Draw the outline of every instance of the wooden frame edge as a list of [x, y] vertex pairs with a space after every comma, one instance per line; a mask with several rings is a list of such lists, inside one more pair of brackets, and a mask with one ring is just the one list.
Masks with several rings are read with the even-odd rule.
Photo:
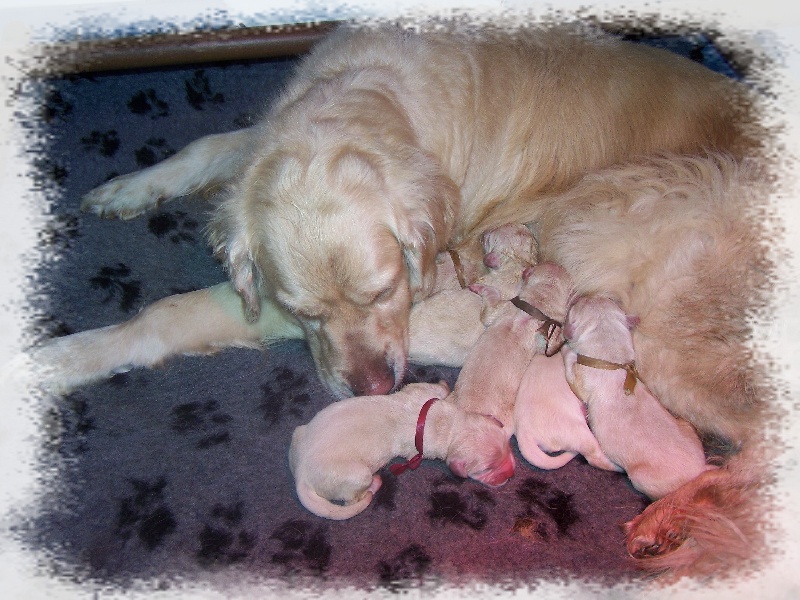
[[314, 23], [260, 27], [246, 27], [175, 34], [171, 33], [152, 34], [114, 39], [105, 39], [43, 45], [40, 53], [47, 58], [31, 75], [73, 74], [188, 65], [202, 63], [233, 61], [288, 56], [305, 53], [335, 27], [335, 22]]

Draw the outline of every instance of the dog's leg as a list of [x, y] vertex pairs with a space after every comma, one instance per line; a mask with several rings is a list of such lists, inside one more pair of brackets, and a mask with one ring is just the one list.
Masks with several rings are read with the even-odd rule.
[[115, 178], [89, 192], [83, 199], [81, 209], [108, 217], [133, 218], [163, 201], [187, 195], [210, 185], [228, 181], [244, 169], [252, 152], [258, 133], [255, 127], [227, 133], [206, 136], [195, 141], [173, 156], [151, 167]]
[[26, 357], [31, 376], [46, 389], [58, 393], [63, 393], [75, 387], [138, 367], [152, 367], [175, 355], [212, 353], [226, 347], [258, 347], [263, 343], [280, 339], [295, 339], [304, 337], [300, 327], [272, 303], [264, 299], [259, 320], [251, 324], [246, 321], [241, 299], [228, 282], [206, 289], [167, 297], [149, 306], [127, 322], [58, 338], [28, 352]]

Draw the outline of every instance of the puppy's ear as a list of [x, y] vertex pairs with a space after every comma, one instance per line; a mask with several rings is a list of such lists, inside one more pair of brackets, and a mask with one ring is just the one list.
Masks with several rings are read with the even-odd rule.
[[564, 345], [561, 351], [565, 367], [565, 375], [568, 383], [572, 384], [574, 381], [574, 368], [577, 363], [577, 352], [567, 345]]
[[234, 287], [244, 302], [246, 320], [251, 323], [257, 321], [260, 316], [261, 301], [260, 296], [260, 275], [256, 266], [244, 225], [241, 221], [241, 211], [238, 207], [235, 196], [231, 196], [217, 209], [208, 226], [208, 237], [216, 257], [224, 263]]

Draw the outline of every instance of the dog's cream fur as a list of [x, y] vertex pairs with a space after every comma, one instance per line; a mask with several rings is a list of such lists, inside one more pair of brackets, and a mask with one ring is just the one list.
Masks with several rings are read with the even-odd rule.
[[233, 284], [244, 300], [250, 321], [257, 319], [265, 295], [288, 309], [300, 323], [324, 380], [340, 395], [389, 392], [402, 378], [408, 354], [409, 307], [432, 292], [436, 254], [448, 246], [459, 246], [467, 257], [476, 250], [480, 232], [500, 224], [535, 220], [546, 207], [542, 194], [567, 189], [591, 170], [655, 151], [696, 152], [709, 147], [739, 152], [749, 143], [741, 129], [744, 94], [736, 84], [696, 64], [660, 50], [560, 28], [522, 29], [510, 36], [500, 31], [409, 33], [386, 27], [375, 29], [342, 29], [315, 48], [264, 121], [249, 131], [202, 139], [160, 165], [110, 182], [87, 195], [83, 207], [102, 214], [130, 217], [163, 199], [184, 195], [210, 182], [234, 178], [232, 190], [213, 222], [211, 240], [227, 259]]
[[579, 398], [587, 405], [589, 424], [603, 451], [612, 462], [624, 468], [634, 487], [654, 500], [676, 490], [712, 467], [707, 464], [701, 441], [691, 425], [672, 416], [651, 393], [643, 382], [637, 381], [630, 395], [623, 390], [627, 374], [624, 369], [610, 370], [577, 364], [578, 354], [622, 365], [635, 362], [631, 320], [613, 300], [598, 296], [578, 298], [569, 311], [564, 331], [568, 341], [563, 350], [566, 379]]
[[[566, 266], [579, 293], [607, 293], [643, 320], [634, 335], [640, 371], [663, 405], [701, 430], [743, 445], [761, 426], [764, 387], [743, 350], [749, 331], [747, 318], [769, 276], [757, 222], [748, 210], [767, 196], [764, 175], [741, 157], [759, 144], [743, 87], [669, 53], [598, 36], [574, 35], [558, 29], [526, 30], [509, 37], [503, 32], [413, 34], [389, 29], [337, 32], [315, 49], [265, 119], [249, 130], [203, 138], [161, 164], [111, 181], [87, 195], [83, 207], [99, 214], [133, 217], [163, 200], [186, 195], [206, 185], [230, 181], [231, 193], [214, 220], [211, 240], [228, 262], [232, 283], [159, 301], [130, 322], [57, 340], [29, 354], [54, 388], [68, 388], [131, 366], [150, 366], [172, 355], [305, 335], [324, 381], [338, 394], [386, 392], [399, 383], [413, 344], [408, 339], [410, 309], [432, 291], [436, 255], [448, 246], [458, 248], [464, 261], [479, 263], [478, 234], [503, 223], [532, 223], [543, 258]], [[735, 467], [730, 485], [739, 485], [747, 469]], [[212, 315], [214, 328], [195, 330]]]
[[[290, 467], [295, 479], [298, 498], [308, 510], [322, 517], [340, 520], [355, 516], [366, 508], [381, 485], [381, 476], [375, 473], [393, 457], [400, 456], [410, 459], [417, 454], [414, 441], [418, 416], [423, 405], [430, 398], [445, 398], [449, 391], [445, 384], [408, 384], [393, 395], [350, 398], [330, 405], [318, 413], [308, 424], [296, 427], [289, 452]], [[468, 413], [445, 401], [437, 401], [428, 410], [423, 439], [424, 458], [445, 460], [455, 474], [471, 478], [492, 486], [502, 485], [513, 475], [515, 463], [508, 441], [496, 422], [486, 416]]]

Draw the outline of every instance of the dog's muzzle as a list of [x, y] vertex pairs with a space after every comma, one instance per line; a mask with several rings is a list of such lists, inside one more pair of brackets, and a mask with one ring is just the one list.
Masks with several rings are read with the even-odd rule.
[[390, 363], [385, 357], [376, 356], [370, 360], [363, 362], [350, 372], [343, 375], [354, 396], [386, 395], [393, 391], [397, 384], [394, 365]]

